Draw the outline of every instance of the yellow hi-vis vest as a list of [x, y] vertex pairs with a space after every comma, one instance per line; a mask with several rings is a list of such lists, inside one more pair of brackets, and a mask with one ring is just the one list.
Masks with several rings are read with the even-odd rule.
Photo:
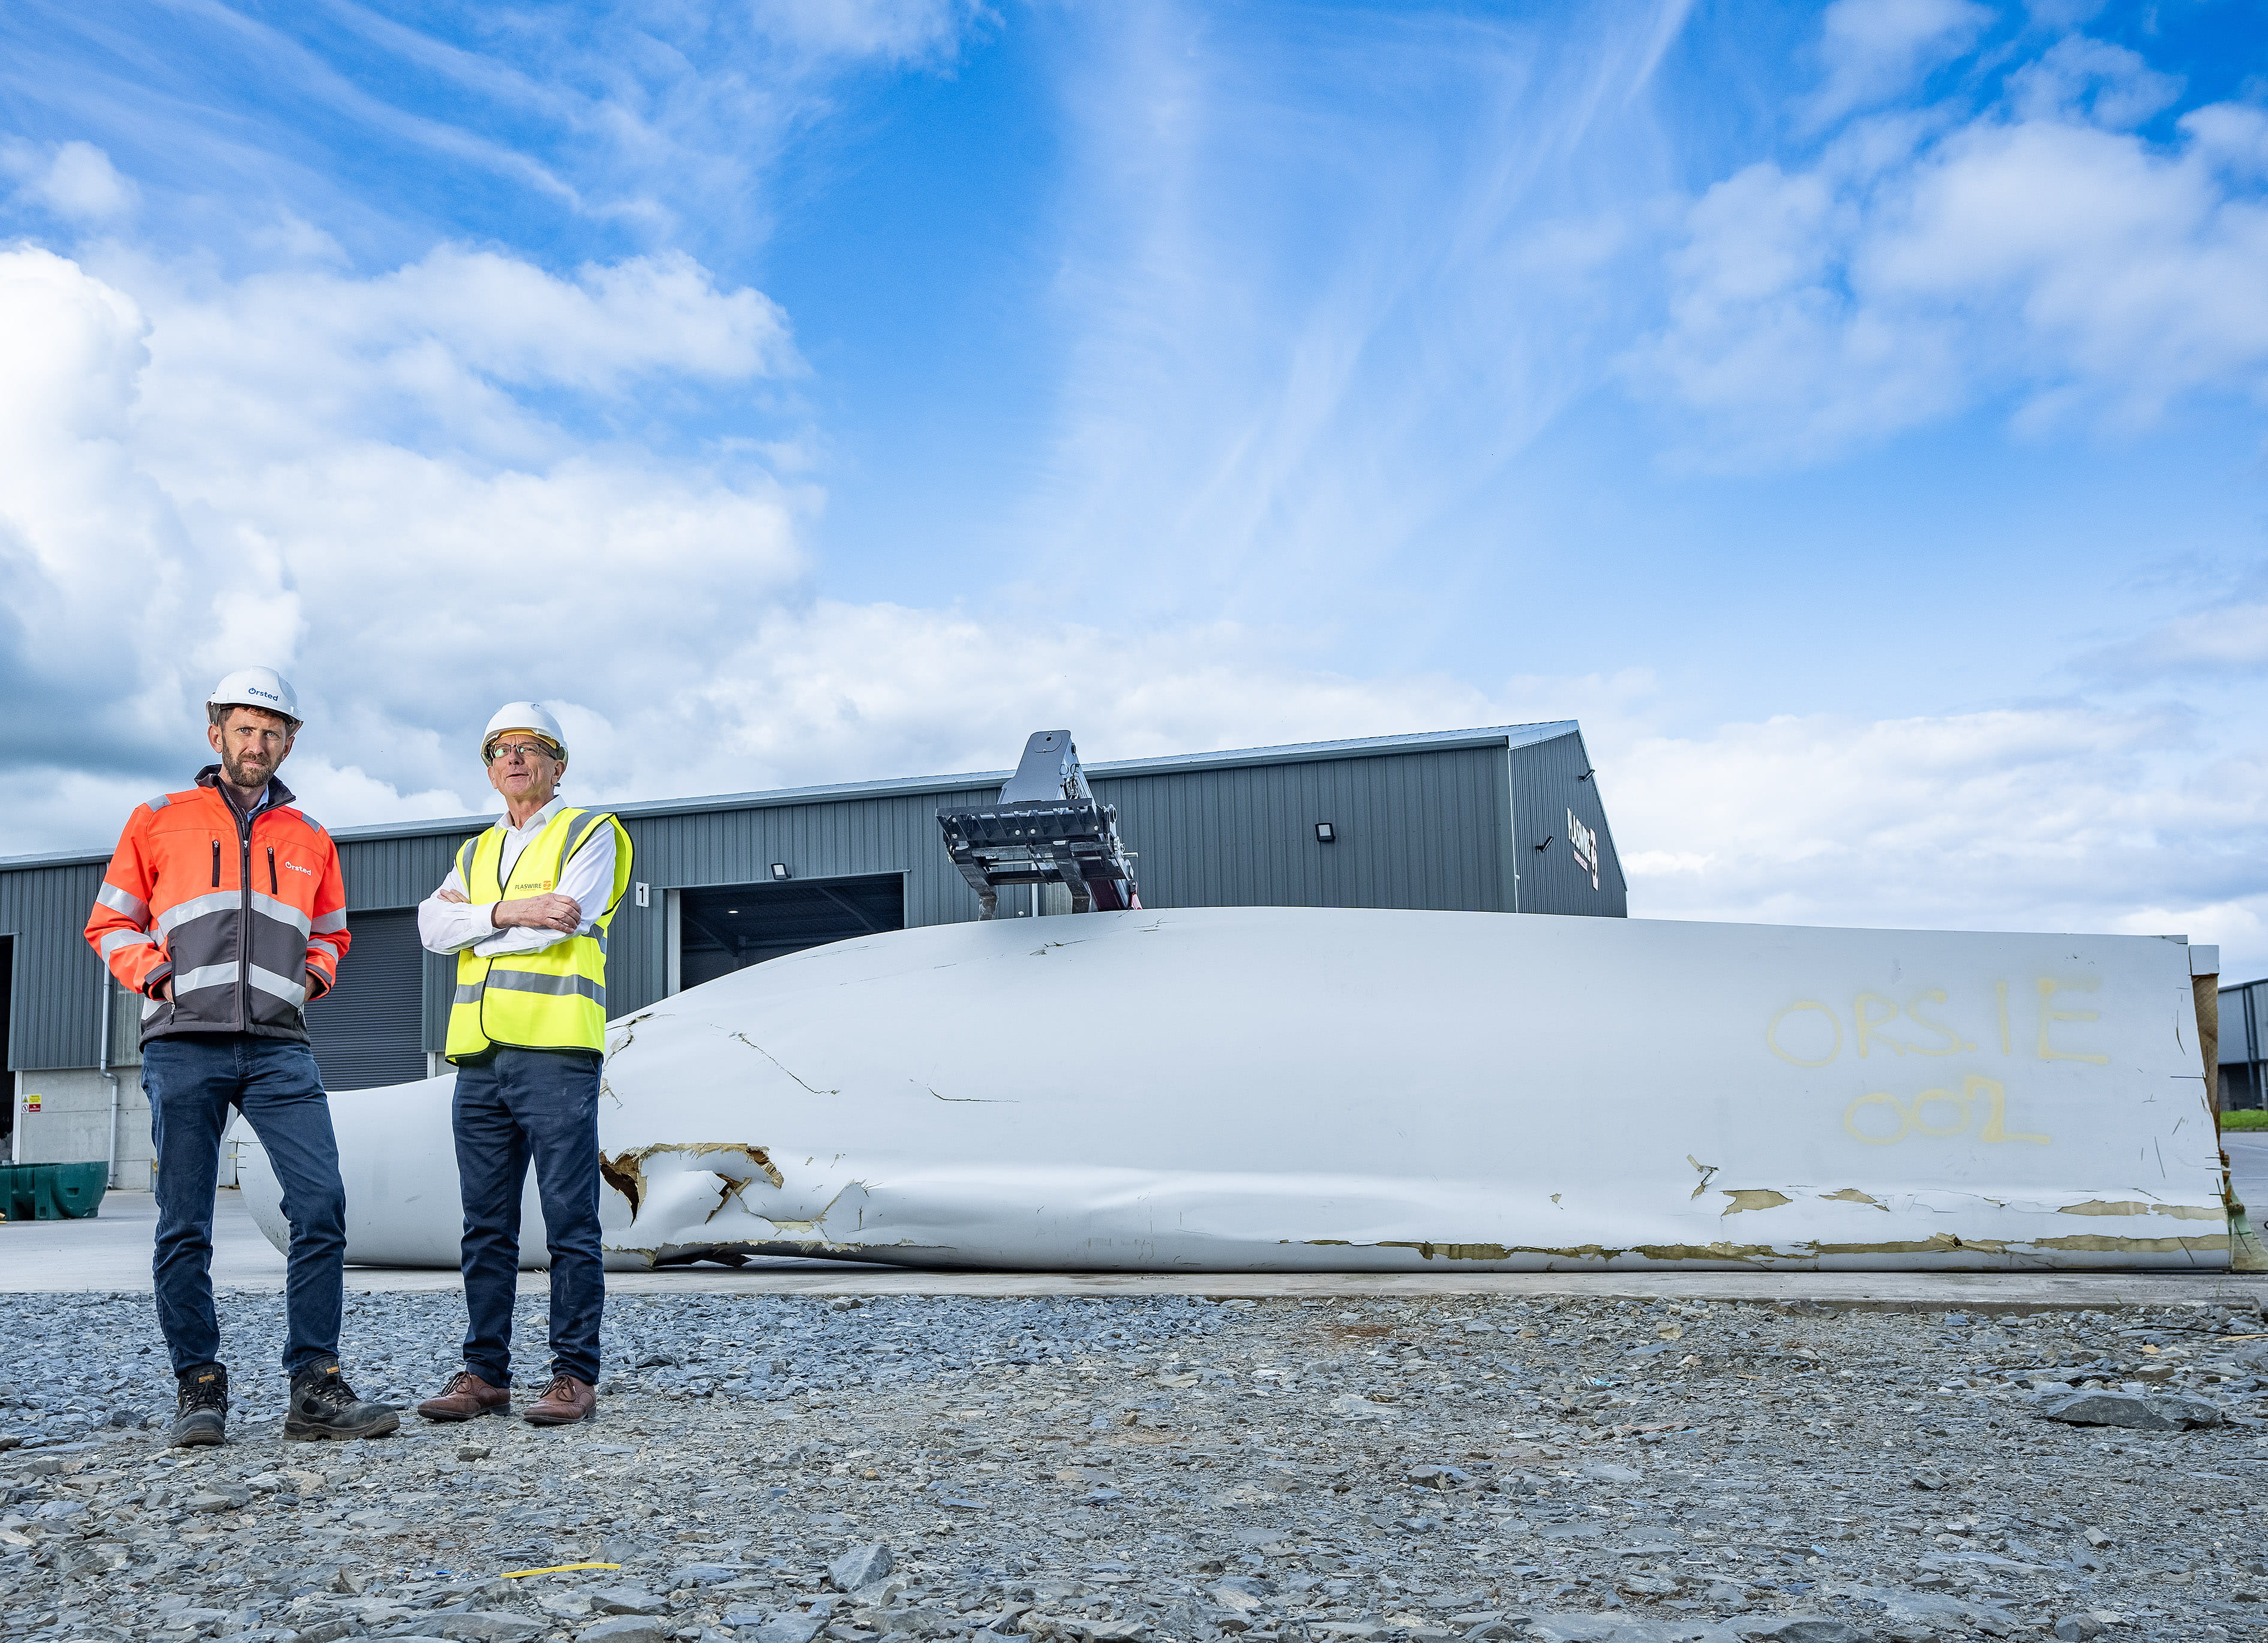
[[614, 829], [614, 880], [607, 906], [595, 918], [585, 909], [585, 921], [596, 925], [597, 935], [579, 934], [537, 951], [485, 959], [468, 950], [460, 951], [445, 1054], [454, 1062], [498, 1047], [605, 1052], [605, 932], [630, 879], [630, 839], [612, 815], [569, 808], [560, 810], [517, 858], [508, 884], [499, 871], [505, 829], [501, 823], [465, 843], [457, 855], [456, 868], [469, 902], [481, 906], [553, 891], [564, 865], [603, 826]]

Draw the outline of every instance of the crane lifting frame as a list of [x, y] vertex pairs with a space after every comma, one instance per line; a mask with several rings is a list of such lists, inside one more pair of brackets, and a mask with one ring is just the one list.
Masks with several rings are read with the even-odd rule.
[[992, 808], [941, 811], [938, 818], [946, 847], [962, 876], [979, 896], [983, 920], [997, 918], [999, 885], [1061, 883], [1069, 889], [1073, 912], [1137, 910], [1141, 906], [1132, 869], [1133, 855], [1117, 837], [1116, 807], [1098, 803], [1090, 791], [1068, 730], [1035, 731]]

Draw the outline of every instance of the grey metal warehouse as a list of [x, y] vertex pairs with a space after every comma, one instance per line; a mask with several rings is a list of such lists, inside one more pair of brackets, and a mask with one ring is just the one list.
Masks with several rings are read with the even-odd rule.
[[[1086, 767], [1096, 798], [1116, 808], [1146, 906], [1307, 906], [1617, 916], [1626, 913], [1625, 886], [1578, 723], [1567, 721], [1108, 762]], [[770, 957], [869, 932], [976, 919], [979, 903], [940, 844], [937, 812], [991, 803], [1005, 771], [612, 806], [635, 842], [634, 884], [609, 934], [608, 1012], [626, 1015], [674, 992]], [[134, 1045], [140, 1001], [114, 987], [80, 935], [107, 857], [99, 850], [0, 860], [0, 972], [8, 1002], [4, 1061], [14, 1080], [9, 1153], [28, 1163], [117, 1157], [119, 1185], [146, 1185], [150, 1141]], [[346, 1090], [421, 1078], [439, 1070], [452, 962], [422, 951], [414, 906], [440, 883], [460, 843], [490, 823], [481, 818], [338, 829], [353, 939], [337, 991], [309, 1009], [310, 1030], [328, 1088]], [[1003, 892], [1002, 916], [1056, 912], [1034, 888]]]

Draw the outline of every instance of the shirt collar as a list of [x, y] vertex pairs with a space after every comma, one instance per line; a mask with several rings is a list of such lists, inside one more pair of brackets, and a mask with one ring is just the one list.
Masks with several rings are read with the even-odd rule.
[[[258, 802], [245, 814], [255, 817], [271, 809], [292, 803], [297, 796], [276, 777], [272, 777], [262, 791]], [[220, 792], [222, 766], [215, 764], [202, 767], [195, 778], [196, 784]], [[222, 793], [224, 800], [233, 807], [236, 801], [227, 794]]]
[[498, 819], [507, 832], [523, 833], [537, 831], [549, 823], [565, 804], [564, 796], [555, 794], [555, 797], [530, 817], [526, 823], [516, 828], [512, 824], [508, 811]]

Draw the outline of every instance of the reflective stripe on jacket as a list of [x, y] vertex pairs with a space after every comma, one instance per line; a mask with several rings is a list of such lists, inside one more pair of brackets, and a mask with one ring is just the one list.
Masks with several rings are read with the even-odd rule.
[[615, 866], [607, 906], [598, 913], [584, 910], [585, 922], [596, 927], [596, 935], [570, 935], [540, 950], [486, 959], [468, 950], [460, 952], [445, 1052], [453, 1062], [482, 1054], [494, 1047], [587, 1051], [602, 1055], [605, 1045], [605, 933], [630, 879], [632, 847], [629, 837], [611, 814], [563, 808], [519, 854], [506, 884], [500, 872], [505, 828], [495, 825], [460, 847], [456, 872], [469, 901], [480, 906], [553, 891], [563, 866], [602, 827], [612, 829]]
[[[122, 832], [85, 928], [85, 936], [121, 985], [144, 995], [141, 1040], [176, 1034], [239, 1032], [269, 1038], [306, 1039], [303, 1004], [331, 988], [349, 944], [342, 877], [335, 842], [320, 825], [293, 807], [290, 790], [271, 779], [269, 806], [248, 818], [217, 789], [218, 766], [201, 771], [192, 789], [159, 796], [136, 809]], [[155, 992], [170, 977], [174, 1000], [166, 1004]]]

